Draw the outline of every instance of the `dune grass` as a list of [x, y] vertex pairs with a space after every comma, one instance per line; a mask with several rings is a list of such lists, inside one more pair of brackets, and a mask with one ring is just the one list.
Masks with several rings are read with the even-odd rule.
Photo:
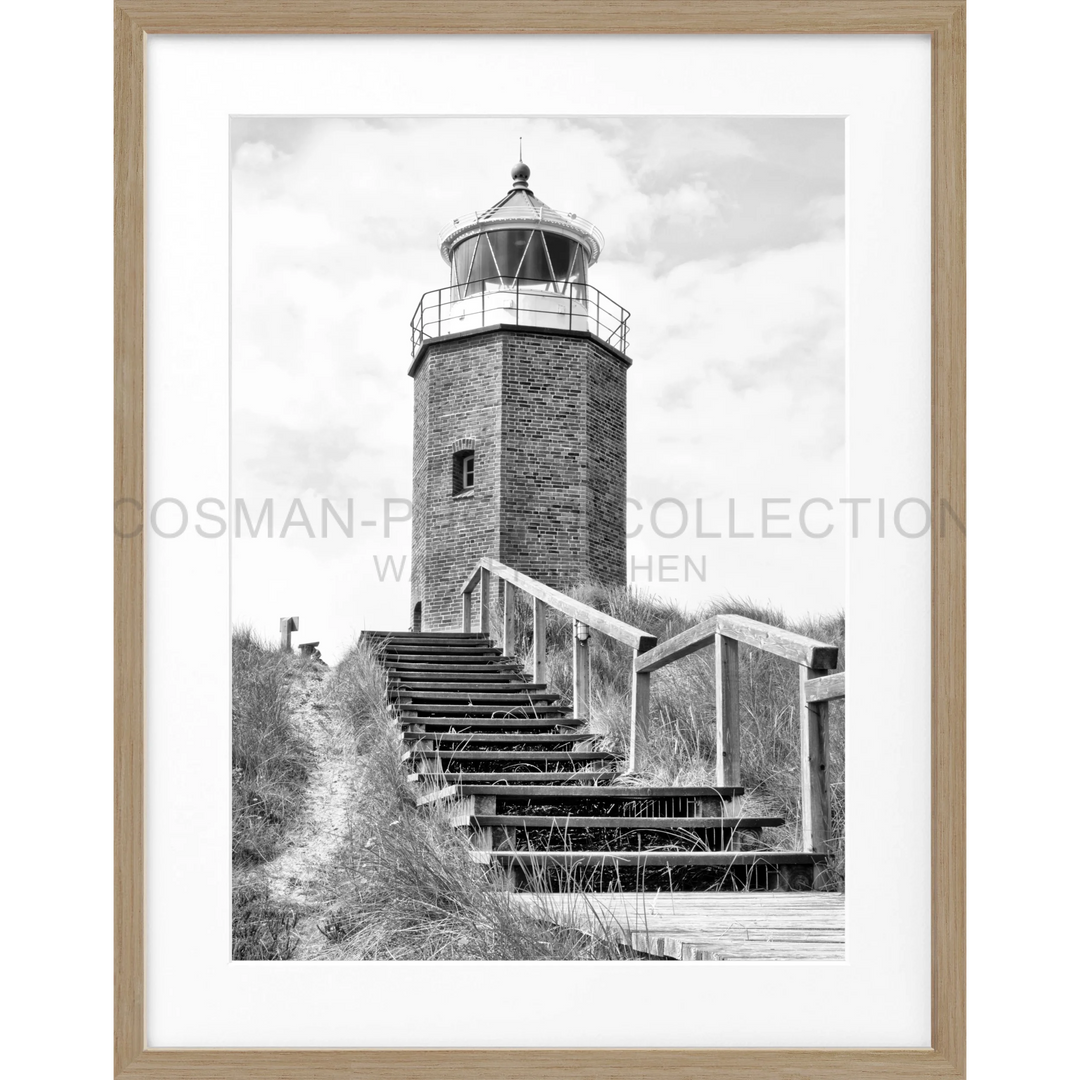
[[232, 846], [234, 867], [257, 864], [271, 859], [279, 852], [284, 836], [301, 811], [310, 762], [310, 750], [290, 722], [290, 691], [302, 663], [294, 654], [283, 652], [263, 641], [249, 627], [237, 627], [232, 638], [233, 705], [232, 710]]
[[507, 882], [471, 860], [468, 839], [439, 812], [416, 808], [402, 767], [397, 725], [386, 704], [385, 676], [372, 649], [363, 643], [347, 654], [334, 671], [327, 701], [351, 720], [360, 770], [359, 799], [351, 830], [338, 854], [336, 870], [325, 885], [330, 901], [318, 926], [326, 941], [319, 959], [502, 960], [617, 959], [624, 954], [617, 944], [545, 924], [524, 913], [511, 899]]

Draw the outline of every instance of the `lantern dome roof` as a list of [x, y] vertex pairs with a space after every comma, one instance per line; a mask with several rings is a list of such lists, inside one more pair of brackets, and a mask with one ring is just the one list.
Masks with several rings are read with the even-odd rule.
[[604, 243], [603, 235], [597, 227], [578, 215], [554, 210], [537, 197], [529, 187], [530, 169], [524, 162], [518, 161], [511, 170], [513, 185], [504, 197], [487, 210], [455, 219], [442, 230], [439, 239], [441, 256], [449, 266], [452, 262], [454, 249], [467, 239], [481, 233], [514, 228], [532, 228], [565, 236], [579, 243], [584, 248], [590, 267], [600, 256]]

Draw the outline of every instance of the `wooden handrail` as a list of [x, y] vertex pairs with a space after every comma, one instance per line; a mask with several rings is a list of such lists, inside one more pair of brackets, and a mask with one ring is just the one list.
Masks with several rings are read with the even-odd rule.
[[[480, 560], [462, 585], [462, 625], [465, 632], [472, 632], [472, 592], [480, 585], [480, 632], [489, 631], [490, 579], [493, 574], [504, 581], [503, 628], [503, 652], [510, 656], [515, 638], [515, 612], [513, 590], [517, 588], [533, 597], [533, 682], [547, 683], [546, 636], [546, 614], [549, 607], [569, 617], [573, 623], [573, 682], [574, 716], [588, 720], [590, 696], [589, 629], [595, 630], [635, 650], [635, 662], [643, 653], [656, 645], [657, 639], [638, 628], [614, 618], [494, 559], [487, 557]], [[632, 722], [631, 761], [634, 755], [636, 730], [647, 726], [648, 700], [647, 676], [640, 677], [632, 671], [631, 698], [635, 718], [644, 713], [642, 723]]]
[[480, 580], [482, 571], [486, 570], [574, 620], [640, 652], [652, 649], [657, 644], [657, 638], [638, 628], [614, 618], [494, 559], [485, 557], [481, 559], [462, 587], [462, 594], [470, 594]]
[[[826, 854], [830, 831], [828, 759], [828, 702], [845, 696], [845, 672], [828, 673], [839, 661], [839, 647], [741, 616], [715, 615], [665, 641], [634, 660], [635, 699], [645, 702], [643, 714], [635, 710], [631, 740], [631, 771], [635, 745], [640, 742], [648, 722], [649, 680], [651, 673], [698, 650], [715, 645], [716, 728], [717, 786], [739, 786], [741, 778], [739, 706], [739, 650], [740, 642], [799, 664], [800, 781], [801, 795], [801, 838], [804, 851]], [[643, 733], [635, 738], [639, 724]]]
[[741, 616], [731, 615], [715, 615], [659, 644], [636, 662], [635, 669], [640, 672], [651, 672], [712, 643], [716, 635], [721, 635], [792, 661], [803, 666], [816, 669], [834, 668], [837, 664], [839, 651], [837, 647], [767, 624]]

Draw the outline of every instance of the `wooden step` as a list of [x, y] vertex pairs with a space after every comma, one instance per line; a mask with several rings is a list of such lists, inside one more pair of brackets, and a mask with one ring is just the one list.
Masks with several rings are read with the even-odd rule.
[[501, 682], [487, 681], [472, 683], [466, 679], [459, 682], [441, 682], [419, 683], [391, 681], [389, 688], [391, 692], [400, 696], [415, 694], [426, 696], [434, 694], [440, 695], [444, 692], [452, 694], [467, 694], [478, 693], [482, 694], [529, 693], [545, 692], [547, 684], [516, 682], [506, 679]]
[[617, 755], [604, 751], [526, 751], [442, 750], [422, 750], [412, 749], [405, 751], [403, 758], [449, 761], [503, 762], [511, 764], [518, 762], [525, 764], [546, 764], [550, 762], [567, 763], [610, 762], [618, 760]]
[[469, 853], [474, 861], [486, 864], [499, 863], [504, 865], [519, 864], [529, 868], [542, 869], [548, 867], [566, 869], [589, 866], [663, 867], [674, 866], [720, 868], [736, 866], [792, 866], [811, 867], [825, 862], [827, 857], [823, 854], [781, 851], [734, 851], [712, 852], [688, 851], [635, 851], [625, 852], [603, 851], [514, 851], [510, 850], [490, 851], [475, 850]]
[[737, 893], [770, 890], [810, 890], [816, 866], [826, 860], [824, 856], [793, 852], [725, 850], [721, 851], [680, 850], [602, 851], [577, 851], [489, 850], [475, 849], [469, 853], [473, 861], [508, 872], [515, 887], [540, 892], [579, 892], [583, 889], [595, 889], [608, 893], [630, 892], [669, 893], [731, 891]]
[[434, 665], [427, 663], [416, 664], [404, 662], [388, 663], [384, 665], [389, 675], [398, 677], [411, 676], [415, 674], [435, 674], [441, 676], [451, 673], [467, 675], [471, 677], [482, 677], [489, 674], [505, 677], [509, 674], [520, 674], [521, 668], [517, 665], [508, 661], [491, 662], [481, 661], [466, 664], [456, 661], [452, 664]]
[[[727, 802], [744, 794], [744, 788], [736, 786], [715, 787], [605, 786], [592, 789], [572, 790], [560, 793], [561, 799], [600, 799], [613, 801], [655, 801], [717, 799]], [[474, 779], [448, 785], [440, 790], [427, 793], [418, 800], [419, 806], [475, 796], [493, 796], [516, 800], [547, 796], [549, 792], [543, 788], [522, 784], [502, 786], [488, 785]]]
[[391, 660], [398, 657], [437, 657], [451, 659], [459, 657], [492, 656], [502, 656], [501, 652], [485, 642], [477, 642], [473, 644], [455, 644], [407, 645], [387, 644], [382, 647], [382, 655]]
[[583, 770], [576, 772], [512, 772], [466, 773], [445, 772], [408, 774], [407, 779], [410, 783], [432, 782], [454, 786], [472, 782], [489, 785], [510, 785], [526, 776], [530, 786], [549, 788], [562, 785], [568, 786], [578, 784], [594, 786], [610, 780], [615, 774], [610, 771]]
[[388, 674], [388, 680], [391, 687], [402, 686], [415, 686], [425, 689], [432, 687], [442, 687], [453, 689], [475, 685], [499, 688], [503, 686], [511, 687], [528, 686], [544, 687], [546, 684], [527, 683], [518, 670], [488, 671], [471, 668], [465, 671], [449, 670], [442, 668], [432, 668], [418, 671], [408, 670], [395, 674]]
[[460, 673], [521, 672], [520, 666], [498, 654], [487, 654], [471, 656], [461, 654], [451, 657], [409, 655], [384, 659], [383, 665], [390, 673], [419, 671], [428, 672], [454, 671]]
[[463, 733], [467, 729], [497, 733], [504, 733], [541, 731], [554, 732], [561, 728], [577, 728], [584, 722], [578, 718], [559, 717], [525, 717], [503, 718], [477, 717], [426, 717], [399, 717], [399, 724], [406, 729], [414, 729], [422, 727], [427, 731], [433, 733], [454, 729]]
[[571, 829], [667, 830], [690, 831], [717, 829], [728, 831], [739, 831], [782, 826], [785, 819], [778, 817], [675, 817], [561, 816], [492, 814], [454, 816], [453, 821], [455, 825], [473, 824], [479, 827], [502, 827], [559, 832]]
[[514, 708], [495, 704], [485, 705], [422, 704], [402, 703], [399, 707], [399, 712], [424, 719], [428, 717], [441, 717], [468, 716], [497, 718], [501, 717], [512, 718], [518, 716], [557, 717], [569, 711], [564, 707], [552, 705], [532, 705], [524, 701], [516, 713]]
[[478, 743], [498, 745], [513, 745], [518, 744], [541, 745], [577, 744], [604, 737], [595, 733], [528, 733], [524, 734], [476, 732], [472, 733], [434, 733], [409, 731], [403, 733], [404, 740], [409, 743], [424, 741], [432, 742], [436, 748], [443, 746], [470, 745]]
[[490, 635], [479, 632], [449, 631], [445, 632], [386, 631], [365, 631], [360, 634], [362, 640], [414, 642], [461, 640], [466, 641], [484, 641], [490, 643]]
[[397, 696], [398, 704], [403, 708], [408, 708], [413, 705], [474, 703], [479, 704], [519, 704], [525, 706], [535, 703], [554, 703], [560, 699], [560, 695], [555, 693], [506, 691], [502, 692], [458, 692], [441, 691], [433, 692], [413, 690], [406, 692], [399, 692]]

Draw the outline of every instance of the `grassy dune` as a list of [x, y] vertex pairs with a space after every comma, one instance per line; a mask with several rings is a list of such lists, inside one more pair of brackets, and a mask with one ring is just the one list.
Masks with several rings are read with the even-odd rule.
[[[468, 840], [439, 813], [417, 810], [404, 776], [397, 726], [386, 704], [385, 676], [370, 648], [355, 646], [321, 684], [318, 708], [335, 740], [330, 752], [350, 764], [347, 823], [326, 864], [318, 867], [315, 889], [298, 904], [267, 888], [273, 864], [287, 849], [303, 818], [309, 781], [317, 767], [310, 740], [296, 724], [294, 687], [313, 675], [297, 657], [276, 650], [242, 627], [233, 639], [233, 754], [234, 958], [239, 959], [290, 959], [303, 938], [305, 959], [626, 959], [622, 947], [533, 920], [507, 901], [506, 883], [469, 860]], [[794, 665], [754, 649], [740, 649], [742, 750], [746, 813], [783, 816], [787, 824], [763, 837], [768, 848], [795, 849], [799, 830], [798, 673]], [[715, 707], [711, 648], [676, 662], [653, 676], [651, 735], [634, 774], [622, 782], [684, 785], [713, 783], [715, 767]], [[792, 622], [780, 612], [730, 600], [693, 613], [648, 595], [623, 589], [587, 587], [575, 591], [577, 598], [665, 640], [715, 612], [740, 614], [840, 645], [843, 668], [844, 621], [842, 615]], [[629, 741], [629, 650], [595, 634], [592, 639], [592, 696], [590, 726], [616, 752], [625, 756]], [[844, 888], [844, 708], [838, 701], [830, 707], [830, 750], [834, 839], [829, 866], [831, 888]], [[553, 616], [547, 631], [551, 683], [569, 699], [571, 692], [571, 629], [566, 620]], [[532, 648], [530, 610], [519, 596], [517, 655], [528, 669]], [[319, 822], [306, 820], [302, 827], [318, 832]]]

